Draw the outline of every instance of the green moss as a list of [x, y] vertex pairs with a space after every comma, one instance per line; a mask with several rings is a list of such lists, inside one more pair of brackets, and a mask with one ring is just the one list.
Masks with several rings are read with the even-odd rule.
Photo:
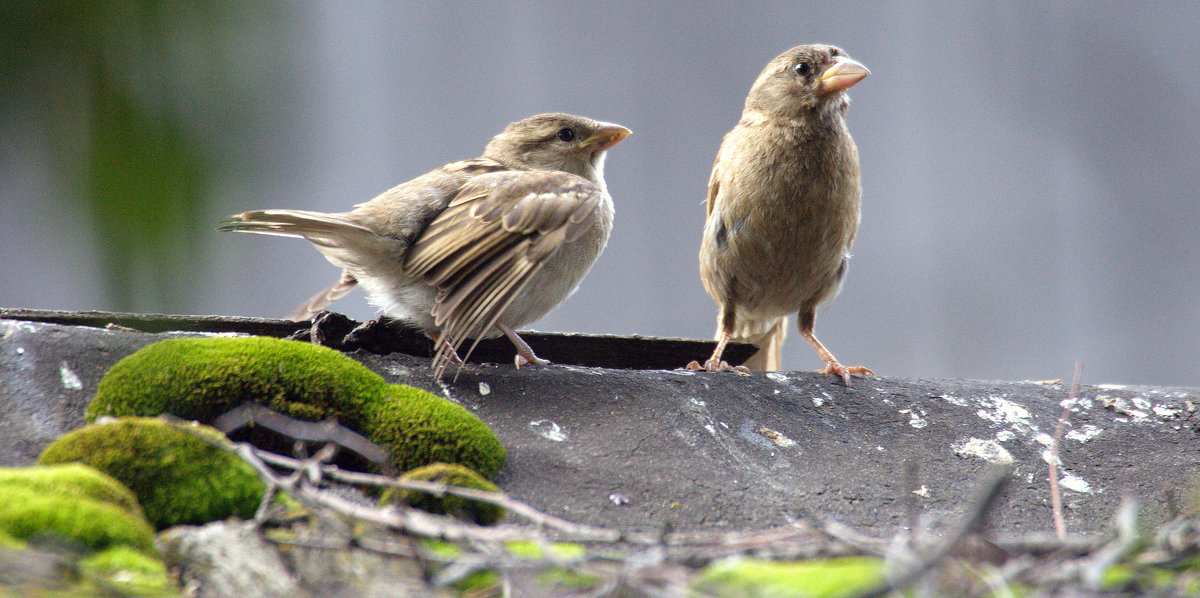
[[[542, 547], [539, 543], [528, 540], [515, 540], [506, 543], [505, 548], [510, 554], [525, 559], [536, 559], [545, 558]], [[586, 556], [586, 549], [582, 544], [559, 542], [549, 543], [549, 550], [556, 559], [565, 561], [578, 560]]]
[[390, 450], [393, 463], [400, 472], [436, 462], [462, 463], [490, 478], [503, 464], [507, 456], [498, 438], [471, 412], [443, 398], [413, 387], [387, 384], [381, 377], [338, 351], [307, 343], [262, 337], [213, 337], [165, 340], [148, 346], [119, 361], [100, 382], [97, 394], [86, 410], [89, 422], [102, 415], [156, 416], [165, 413], [206, 423], [230, 409], [247, 402], [257, 402], [284, 415], [307, 420], [334, 419]]
[[110, 503], [138, 517], [144, 516], [135, 495], [117, 480], [96, 469], [80, 463], [66, 463], [57, 465], [46, 465], [33, 467], [11, 468], [0, 467], [0, 486], [15, 485], [44, 493], [49, 493], [67, 497], [80, 497]]
[[29, 545], [24, 541], [13, 537], [2, 529], [0, 529], [0, 550], [23, 550]]
[[214, 429], [194, 424], [177, 425], [150, 418], [124, 418], [108, 424], [86, 426], [61, 437], [45, 449], [38, 461], [43, 464], [79, 462], [92, 466], [124, 483], [137, 497], [151, 523], [159, 529], [179, 524], [200, 524], [233, 516], [252, 517], [266, 488], [248, 464], [214, 444], [228, 441]]
[[18, 540], [27, 540], [47, 534], [65, 537], [97, 550], [119, 545], [127, 545], [149, 553], [153, 552], [153, 531], [145, 519], [113, 504], [79, 496], [69, 496], [43, 492], [10, 484], [0, 487], [0, 532]]
[[705, 568], [692, 586], [702, 593], [725, 596], [796, 598], [822, 598], [853, 595], [873, 587], [882, 580], [882, 560], [875, 558], [861, 557], [794, 562], [784, 562], [761, 559], [733, 559], [715, 563]]
[[464, 408], [424, 390], [402, 385], [389, 385], [389, 391], [383, 400], [369, 406], [368, 420], [362, 434], [385, 447], [392, 454], [393, 462], [401, 472], [438, 462], [462, 464], [490, 479], [506, 460], [506, 451], [499, 439], [483, 422]]
[[256, 401], [278, 412], [302, 419], [315, 420], [331, 417], [348, 424], [360, 420], [362, 404], [375, 401], [386, 392], [387, 384], [383, 379], [353, 360], [334, 350], [309, 343], [262, 337], [209, 337], [164, 340], [143, 348], [115, 364], [100, 382], [96, 396], [86, 410], [88, 422], [102, 415], [122, 416], [127, 415], [155, 416], [167, 412], [185, 419], [209, 422], [218, 415], [245, 402]]
[[[427, 492], [394, 488], [389, 488], [381, 498], [380, 503], [399, 502], [433, 513], [448, 514], [483, 525], [494, 524], [504, 516], [505, 510], [500, 506], [449, 494], [439, 497]], [[499, 492], [498, 488], [471, 469], [458, 464], [436, 463], [407, 472], [400, 478], [403, 480], [414, 480], [436, 482], [491, 492]]]
[[423, 548], [436, 557], [447, 559], [452, 559], [461, 556], [464, 552], [462, 548], [452, 543], [441, 540], [430, 538], [420, 538], [419, 541]]
[[105, 586], [123, 595], [136, 596], [153, 596], [172, 595], [177, 593], [177, 588], [169, 575], [163, 562], [159, 559], [123, 546], [118, 546], [91, 555], [79, 561], [79, 566], [85, 577], [103, 580]]

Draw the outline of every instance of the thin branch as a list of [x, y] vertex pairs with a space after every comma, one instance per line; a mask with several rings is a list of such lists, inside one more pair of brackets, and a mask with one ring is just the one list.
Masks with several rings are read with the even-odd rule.
[[1068, 399], [1068, 406], [1064, 408], [1058, 419], [1053, 439], [1050, 458], [1048, 459], [1052, 512], [1056, 535], [1061, 540], [1065, 539], [1067, 533], [1063, 514], [1061, 492], [1058, 477], [1058, 468], [1060, 447], [1061, 441], [1071, 408], [1077, 396], [1082, 372], [1082, 362], [1076, 361], [1073, 380]]
[[905, 588], [919, 580], [936, 565], [956, 546], [967, 536], [978, 528], [999, 495], [1004, 483], [1011, 476], [1012, 468], [1006, 465], [992, 467], [977, 490], [976, 497], [964, 517], [956, 527], [948, 531], [944, 542], [921, 559], [906, 572], [889, 581], [885, 581], [872, 589], [856, 595], [855, 598], [877, 598], [887, 595], [896, 589]]

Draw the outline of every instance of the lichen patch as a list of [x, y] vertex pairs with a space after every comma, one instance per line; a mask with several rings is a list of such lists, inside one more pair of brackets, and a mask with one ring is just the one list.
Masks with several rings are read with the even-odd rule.
[[1012, 454], [1002, 446], [994, 439], [981, 439], [972, 437], [958, 442], [952, 445], [952, 449], [960, 456], [977, 458], [994, 463], [1006, 464], [1015, 462]]
[[83, 389], [83, 385], [78, 375], [74, 372], [66, 361], [62, 361], [60, 365], [60, 377], [63, 387], [68, 390], [79, 390]]
[[543, 419], [530, 422], [530, 426], [536, 434], [548, 440], [556, 442], [565, 442], [568, 438], [568, 434], [556, 423], [547, 419]]

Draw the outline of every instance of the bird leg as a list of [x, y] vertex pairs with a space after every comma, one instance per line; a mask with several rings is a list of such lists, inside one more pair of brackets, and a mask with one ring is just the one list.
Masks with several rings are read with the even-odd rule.
[[711, 357], [702, 365], [698, 362], [694, 360], [685, 366], [687, 370], [696, 371], [704, 370], [710, 372], [719, 372], [731, 368], [729, 363], [720, 359], [731, 336], [730, 332], [723, 329], [719, 335], [717, 341], [717, 345]]
[[505, 324], [497, 323], [496, 327], [500, 329], [516, 348], [518, 353], [514, 358], [515, 365], [518, 369], [522, 366], [527, 364], [544, 365], [550, 364], [550, 361], [538, 357], [527, 343], [513, 330]]
[[717, 345], [711, 357], [702, 365], [695, 360], [685, 366], [686, 370], [697, 371], [704, 370], [710, 372], [719, 372], [732, 369], [740, 374], [748, 373], [748, 369], [743, 366], [732, 366], [721, 358], [726, 347], [733, 334], [735, 319], [733, 306], [730, 305], [723, 309], [717, 336]]
[[848, 388], [852, 385], [850, 375], [855, 374], [877, 377], [874, 372], [864, 366], [854, 366], [850, 367], [844, 366], [833, 356], [815, 336], [813, 331], [815, 318], [813, 312], [801, 313], [799, 331], [802, 337], [815, 349], [825, 365], [816, 373], [827, 374], [833, 374], [841, 377]]

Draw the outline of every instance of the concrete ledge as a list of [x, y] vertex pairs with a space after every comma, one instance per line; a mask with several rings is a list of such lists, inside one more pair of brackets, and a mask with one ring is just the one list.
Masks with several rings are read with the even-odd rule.
[[[889, 534], [919, 515], [943, 519], [961, 514], [989, 461], [1012, 460], [1013, 475], [989, 520], [992, 528], [1017, 532], [1052, 529], [1046, 457], [1057, 420], [1065, 405], [1071, 409], [1060, 456], [1068, 530], [1076, 533], [1102, 530], [1126, 493], [1141, 499], [1143, 517], [1162, 518], [1167, 492], [1181, 494], [1194, 483], [1200, 456], [1200, 389], [1084, 386], [1075, 402], [1066, 405], [1068, 389], [1062, 384], [901, 379], [857, 380], [851, 389], [832, 377], [800, 372], [737, 375], [557, 365], [516, 369], [510, 365], [473, 365], [439, 383], [431, 378], [427, 358], [402, 353], [380, 354], [360, 350], [347, 353], [391, 381], [429, 389], [469, 408], [491, 426], [508, 448], [509, 460], [496, 481], [507, 493], [554, 515], [586, 523], [643, 530], [661, 527], [735, 529], [768, 527], [801, 517], [834, 518], [863, 529]], [[205, 325], [183, 332], [145, 332], [21, 319], [8, 310], [0, 328], [0, 465], [30, 465], [46, 443], [83, 423], [83, 411], [104, 372], [119, 359], [145, 345], [171, 336], [206, 334], [201, 329], [225, 331], [250, 321], [243, 318], [204, 318]]]

